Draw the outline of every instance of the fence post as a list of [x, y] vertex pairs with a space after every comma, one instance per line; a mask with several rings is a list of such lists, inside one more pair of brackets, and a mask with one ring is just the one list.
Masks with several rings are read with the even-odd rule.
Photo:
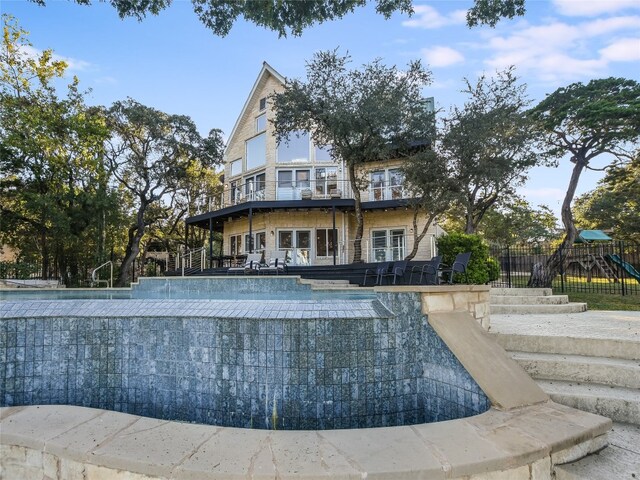
[[564, 266], [563, 249], [562, 244], [559, 248], [560, 266], [561, 286], [561, 292], [565, 294], [564, 275]]
[[507, 254], [507, 270], [508, 288], [512, 288], [511, 271], [511, 267], [510, 248], [508, 244], [506, 248]]
[[619, 243], [619, 250], [620, 266], [619, 266], [621, 286], [621, 295], [625, 297], [626, 291], [625, 275], [624, 262], [625, 262], [624, 257], [624, 243], [621, 239], [618, 243]]

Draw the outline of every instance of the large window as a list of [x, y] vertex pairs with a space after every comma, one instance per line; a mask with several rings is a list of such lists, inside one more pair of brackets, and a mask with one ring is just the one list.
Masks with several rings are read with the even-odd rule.
[[302, 198], [302, 191], [311, 189], [311, 171], [308, 169], [297, 169], [295, 170], [279, 170], [277, 174], [278, 183], [277, 184], [277, 200], [298, 200]]
[[404, 182], [404, 177], [401, 170], [397, 168], [393, 169], [374, 171], [370, 173], [370, 200], [373, 201], [399, 199], [404, 198], [404, 190], [403, 186]]
[[280, 230], [278, 233], [278, 249], [286, 251], [287, 257], [292, 264], [297, 265], [310, 265], [311, 249], [311, 231], [307, 230]]
[[283, 139], [277, 148], [277, 162], [280, 163], [305, 162], [309, 162], [309, 154], [310, 146], [308, 133], [300, 131], [298, 132], [292, 132], [288, 137], [288, 139]]
[[230, 238], [230, 255], [238, 255], [242, 253], [242, 235], [231, 235]]
[[387, 230], [373, 230], [371, 233], [371, 254], [375, 262], [403, 260], [405, 254], [405, 233], [403, 229], [391, 229]]
[[249, 234], [245, 234], [245, 248], [247, 252], [255, 253], [259, 253], [264, 251], [266, 246], [266, 236], [265, 232], [257, 232], [253, 234], [253, 241]]
[[318, 197], [327, 197], [330, 195], [332, 190], [338, 190], [337, 177], [337, 167], [323, 167], [315, 169], [315, 195]]
[[266, 114], [266, 113], [256, 117], [256, 133], [258, 133], [266, 130], [267, 121]]
[[333, 161], [333, 158], [331, 156], [331, 149], [328, 147], [321, 148], [316, 146], [315, 149], [315, 161], [318, 162], [324, 162]]
[[265, 200], [265, 172], [257, 175], [245, 178], [245, 196], [248, 201], [258, 200], [256, 201]]
[[231, 175], [232, 177], [238, 175], [242, 173], [242, 159], [238, 159], [231, 162]]
[[333, 256], [335, 249], [334, 237], [337, 241], [338, 235], [338, 231], [333, 229], [316, 229], [316, 257], [322, 257]]
[[246, 141], [246, 169], [249, 170], [262, 166], [266, 163], [266, 134], [263, 133]]

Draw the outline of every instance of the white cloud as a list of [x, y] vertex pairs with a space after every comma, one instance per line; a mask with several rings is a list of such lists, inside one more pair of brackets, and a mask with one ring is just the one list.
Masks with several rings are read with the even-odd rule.
[[414, 8], [414, 17], [402, 22], [402, 25], [407, 27], [427, 29], [434, 29], [449, 25], [465, 24], [466, 20], [466, 10], [456, 10], [446, 15], [442, 15], [433, 7], [426, 5], [416, 5]]
[[603, 14], [612, 14], [627, 9], [640, 9], [640, 2], [637, 0], [553, 0], [554, 5], [561, 14], [568, 16], [597, 16]]
[[608, 61], [620, 61], [625, 62], [640, 61], [640, 37], [636, 38], [625, 38], [618, 40], [606, 47], [600, 50], [599, 52], [602, 58]]
[[640, 27], [640, 16], [626, 16], [592, 20], [572, 25], [557, 21], [543, 25], [523, 26], [510, 35], [500, 35], [492, 32], [486, 40], [485, 48], [489, 48], [495, 52], [483, 63], [496, 69], [503, 69], [510, 65], [516, 65], [520, 74], [531, 74], [546, 82], [565, 81], [605, 74], [610, 61], [633, 61], [637, 58], [638, 42], [631, 38], [624, 38], [620, 40], [611, 40], [609, 45], [603, 44], [602, 35], [607, 40], [614, 34], [630, 30], [637, 31]]
[[[90, 63], [85, 61], [68, 57], [63, 56], [53, 53], [52, 60], [57, 61], [64, 61], [67, 65], [68, 71], [83, 71], [88, 69], [91, 65]], [[20, 46], [20, 51], [26, 56], [30, 58], [38, 58], [42, 53], [43, 51], [28, 45]]]
[[444, 67], [463, 62], [464, 60], [464, 56], [456, 50], [449, 47], [441, 46], [436, 47], [421, 49], [422, 56], [431, 67]]

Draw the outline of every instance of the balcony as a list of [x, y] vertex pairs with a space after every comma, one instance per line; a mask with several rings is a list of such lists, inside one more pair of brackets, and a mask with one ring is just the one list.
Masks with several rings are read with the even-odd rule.
[[[306, 180], [302, 182], [249, 182], [230, 187], [227, 185], [221, 196], [220, 203], [215, 206], [215, 210], [248, 202], [261, 201], [321, 200], [336, 198], [353, 199], [352, 189], [348, 181], [340, 180]], [[362, 202], [393, 200], [409, 198], [408, 191], [403, 185], [399, 184], [388, 185], [383, 182], [371, 182], [361, 193]]]

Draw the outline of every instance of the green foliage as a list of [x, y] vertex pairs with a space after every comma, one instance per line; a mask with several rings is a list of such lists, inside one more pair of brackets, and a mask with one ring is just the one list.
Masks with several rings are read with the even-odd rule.
[[474, 233], [486, 212], [504, 196], [513, 194], [516, 187], [525, 183], [527, 170], [545, 160], [534, 148], [536, 137], [525, 111], [529, 103], [526, 93], [526, 85], [520, 84], [512, 66], [492, 79], [482, 75], [474, 86], [467, 79], [465, 92], [469, 98], [463, 108], [454, 107], [445, 120], [434, 149], [443, 160], [458, 194], [458, 202], [465, 212], [465, 233]]
[[[485, 284], [491, 280], [490, 269], [492, 269], [491, 275], [495, 275], [494, 265], [490, 266], [489, 255], [489, 248], [479, 235], [459, 233], [452, 233], [439, 237], [437, 240], [438, 253], [443, 256], [443, 262], [449, 265], [453, 263], [455, 257], [458, 253], [471, 252], [471, 256], [467, 270], [470, 284]], [[454, 282], [459, 283], [463, 283], [465, 279], [464, 275], [457, 274], [454, 278]]]
[[479, 25], [486, 25], [493, 27], [503, 18], [513, 18], [517, 16], [523, 16], [525, 13], [525, 0], [475, 0], [474, 6], [467, 12], [467, 25], [471, 27]]
[[498, 260], [492, 257], [488, 257], [487, 259], [488, 281], [490, 282], [498, 280], [500, 277], [500, 264]]
[[5, 261], [0, 261], [0, 278], [5, 279], [9, 278], [12, 279], [27, 279], [39, 271], [39, 268], [33, 264], [9, 262]]
[[633, 160], [623, 165], [610, 168], [605, 176], [599, 183], [596, 189], [577, 198], [574, 205], [574, 210], [577, 226], [582, 229], [592, 229], [611, 230], [614, 239], [636, 242], [640, 242], [640, 154], [636, 154]]
[[273, 124], [278, 142], [286, 142], [291, 132], [302, 130], [310, 132], [315, 144], [321, 147], [330, 146], [333, 157], [345, 161], [355, 200], [356, 222], [354, 262], [360, 261], [360, 242], [363, 231], [360, 192], [365, 186], [365, 176], [360, 167], [368, 161], [383, 160], [410, 155], [415, 152], [414, 141], [431, 139], [433, 134], [433, 114], [430, 100], [422, 96], [422, 88], [431, 82], [431, 75], [418, 61], [410, 63], [405, 71], [383, 65], [379, 59], [354, 70], [349, 69], [350, 57], [338, 55], [337, 51], [317, 52], [307, 66], [307, 81], [287, 80], [283, 92], [274, 94], [272, 98], [276, 115]]
[[489, 243], [501, 245], [536, 246], [547, 243], [557, 237], [556, 228], [557, 219], [552, 211], [546, 205], [541, 205], [535, 208], [524, 199], [515, 195], [504, 199], [495, 206], [488, 210], [479, 226], [478, 231]]

